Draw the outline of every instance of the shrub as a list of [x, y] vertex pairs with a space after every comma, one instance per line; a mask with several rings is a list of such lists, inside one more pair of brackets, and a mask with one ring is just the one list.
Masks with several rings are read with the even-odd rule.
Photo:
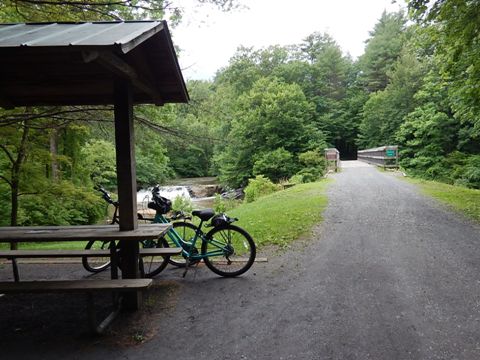
[[191, 199], [181, 196], [176, 196], [172, 204], [172, 210], [175, 211], [182, 211], [186, 213], [191, 213], [193, 209], [193, 204], [191, 200]]
[[463, 174], [461, 178], [465, 183], [466, 181], [467, 186], [471, 188], [480, 189], [480, 155], [473, 155], [468, 158], [465, 165]]
[[49, 188], [34, 196], [22, 196], [20, 199], [19, 224], [24, 225], [84, 225], [96, 223], [105, 213], [106, 203], [92, 190], [76, 186], [71, 183], [63, 180], [60, 184], [51, 184]]
[[304, 183], [303, 175], [297, 173], [289, 179], [289, 182], [293, 184], [299, 184]]
[[249, 179], [248, 185], [245, 189], [245, 198], [246, 202], [252, 202], [259, 198], [259, 197], [267, 195], [279, 190], [279, 187], [273, 183], [267, 178], [262, 175], [258, 175], [253, 179]]
[[242, 202], [241, 200], [231, 199], [226, 199], [217, 194], [215, 197], [213, 207], [214, 205], [214, 210], [221, 213], [226, 212], [238, 206]]
[[255, 175], [262, 174], [267, 177], [271, 180], [277, 182], [283, 178], [291, 176], [295, 171], [295, 166], [293, 156], [292, 154], [283, 148], [278, 148], [276, 150], [262, 154], [255, 162], [253, 168], [253, 174]]

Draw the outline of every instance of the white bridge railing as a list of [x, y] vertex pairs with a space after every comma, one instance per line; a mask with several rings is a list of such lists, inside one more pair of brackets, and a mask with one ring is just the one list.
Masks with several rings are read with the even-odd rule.
[[365, 162], [386, 168], [389, 167], [394, 168], [398, 168], [398, 148], [397, 144], [392, 146], [385, 146], [357, 151], [357, 159]]

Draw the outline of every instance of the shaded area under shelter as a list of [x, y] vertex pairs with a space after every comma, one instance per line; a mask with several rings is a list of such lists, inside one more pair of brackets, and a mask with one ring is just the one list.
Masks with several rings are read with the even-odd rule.
[[[150, 104], [181, 103], [188, 102], [188, 95], [166, 21], [131, 21], [127, 22], [60, 23], [0, 24], [0, 106], [7, 109], [23, 106], [114, 105], [117, 178], [120, 208], [120, 230], [133, 230], [137, 229], [136, 179], [134, 145], [133, 104]], [[138, 243], [129, 242], [122, 246], [122, 278], [138, 278]], [[138, 292], [129, 297], [127, 307], [136, 308], [140, 301]]]

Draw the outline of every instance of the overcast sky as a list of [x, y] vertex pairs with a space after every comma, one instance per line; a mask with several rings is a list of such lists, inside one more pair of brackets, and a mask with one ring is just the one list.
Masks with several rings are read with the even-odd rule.
[[212, 79], [218, 69], [227, 65], [239, 45], [261, 48], [271, 45], [287, 45], [300, 43], [306, 37], [316, 31], [327, 32], [335, 39], [344, 51], [355, 58], [363, 53], [366, 38], [384, 10], [396, 12], [403, 4], [403, 0], [399, 0], [402, 5], [397, 3], [392, 4], [392, 0], [241, 0], [246, 8], [229, 12], [222, 12], [210, 6], [197, 6], [193, 0], [181, 0], [185, 7], [185, 13], [181, 24], [172, 31], [175, 44], [182, 49], [179, 58], [185, 79]]

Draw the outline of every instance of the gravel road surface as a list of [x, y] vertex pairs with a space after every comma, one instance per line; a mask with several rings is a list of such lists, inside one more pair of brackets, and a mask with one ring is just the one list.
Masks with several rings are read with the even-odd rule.
[[[77, 341], [74, 345], [62, 342], [37, 344], [41, 349], [42, 358], [97, 359], [306, 359], [480, 359], [480, 264], [479, 227], [419, 193], [416, 187], [389, 174], [357, 162], [344, 162], [343, 170], [333, 176], [334, 180], [328, 189], [329, 201], [324, 222], [315, 229], [312, 237], [295, 243], [286, 251], [268, 253], [268, 262], [256, 263], [248, 273], [237, 279], [220, 279], [203, 266], [191, 271], [184, 280], [178, 270], [167, 269], [163, 278], [175, 280], [175, 288], [160, 316], [155, 319], [160, 330], [143, 343], [135, 346], [114, 346], [100, 343], [86, 346]], [[7, 354], [20, 355], [19, 345], [15, 341], [1, 346]]]

